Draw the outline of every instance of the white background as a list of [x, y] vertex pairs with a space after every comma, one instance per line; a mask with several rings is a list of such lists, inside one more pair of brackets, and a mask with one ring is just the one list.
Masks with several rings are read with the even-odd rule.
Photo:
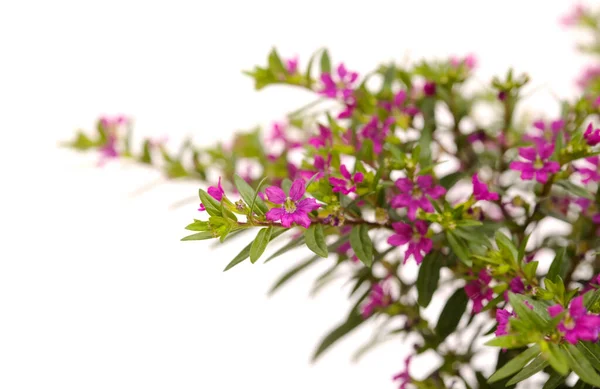
[[[80, 155], [57, 148], [57, 142], [69, 138], [77, 127], [90, 129], [98, 115], [122, 113], [134, 116], [138, 134], [160, 136], [167, 133], [173, 141], [192, 133], [200, 144], [226, 138], [232, 131], [270, 122], [308, 100], [308, 96], [293, 89], [271, 88], [257, 94], [241, 70], [265, 63], [268, 50], [275, 44], [284, 56], [300, 55], [302, 67], [312, 51], [324, 45], [330, 48], [334, 61], [344, 60], [349, 68], [365, 73], [382, 60], [476, 54], [479, 59], [478, 77], [483, 83], [510, 66], [529, 73], [539, 90], [526, 103], [536, 113], [547, 112], [550, 118], [558, 112], [555, 97], [573, 93], [573, 81], [585, 60], [574, 55], [574, 35], [560, 29], [557, 18], [571, 7], [568, 1], [216, 1], [7, 1], [0, 2], [0, 116], [1, 136], [0, 243], [0, 388], [56, 388], [392, 388], [391, 375], [401, 369], [409, 346], [390, 342], [353, 366], [350, 355], [370, 333], [367, 327], [333, 349], [314, 366], [308, 360], [320, 336], [345, 315], [348, 304], [339, 282], [314, 299], [307, 297], [316, 270], [308, 273], [270, 299], [265, 294], [277, 275], [302, 257], [291, 255], [264, 266], [244, 264], [225, 274], [221, 270], [240, 248], [241, 242], [213, 251], [206, 242], [179, 242], [185, 225], [198, 215], [196, 201], [171, 211], [170, 204], [198, 193], [196, 185], [162, 183], [140, 194], [139, 190], [160, 178], [155, 172], [117, 163], [95, 169], [96, 155]], [[425, 365], [416, 361], [416, 374]]]

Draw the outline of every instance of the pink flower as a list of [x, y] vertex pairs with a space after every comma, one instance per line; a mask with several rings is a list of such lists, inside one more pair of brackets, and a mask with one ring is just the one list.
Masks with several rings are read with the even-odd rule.
[[537, 145], [537, 147], [524, 147], [519, 149], [519, 156], [527, 161], [514, 161], [510, 163], [510, 168], [514, 170], [521, 171], [521, 178], [525, 180], [530, 180], [535, 177], [537, 181], [543, 184], [547, 182], [549, 175], [558, 172], [560, 168], [559, 162], [548, 160], [554, 151], [554, 144], [549, 143], [542, 145]]
[[360, 130], [360, 134], [363, 139], [371, 139], [373, 145], [373, 149], [375, 153], [381, 153], [386, 138], [390, 131], [390, 127], [394, 121], [394, 118], [389, 117], [382, 122], [380, 122], [378, 115], [374, 115], [368, 123]]
[[486, 184], [479, 180], [477, 173], [472, 176], [473, 192], [474, 197], [477, 201], [484, 200], [491, 201], [495, 201], [499, 199], [498, 193], [490, 192]]
[[423, 91], [426, 96], [434, 96], [436, 93], [436, 84], [433, 82], [429, 81], [424, 84]]
[[[576, 344], [580, 340], [584, 341], [597, 342], [600, 329], [600, 316], [588, 313], [583, 304], [583, 296], [579, 296], [571, 300], [568, 311], [562, 321], [558, 326], [558, 330], [562, 333], [567, 341], [572, 344]], [[561, 305], [557, 304], [548, 308], [548, 312], [552, 318], [566, 311]]]
[[598, 171], [598, 168], [600, 164], [600, 157], [596, 156], [590, 157], [584, 159], [592, 165], [593, 165], [593, 169], [590, 167], [575, 167], [575, 169], [578, 173], [582, 175], [582, 181], [585, 185], [591, 181], [596, 182], [600, 182], [600, 175]]
[[412, 254], [418, 265], [423, 261], [423, 256], [430, 252], [433, 245], [432, 240], [426, 237], [428, 226], [426, 222], [422, 220], [417, 220], [414, 224], [414, 228], [409, 224], [398, 222], [392, 224], [395, 234], [389, 237], [387, 241], [391, 246], [401, 246], [408, 243], [408, 246], [404, 256], [404, 264]]
[[338, 114], [337, 118], [339, 119], [343, 119], [352, 117], [354, 110], [355, 109], [357, 105], [356, 98], [352, 96], [350, 96], [344, 100], [345, 109], [341, 112]]
[[315, 168], [315, 170], [301, 170], [299, 174], [302, 178], [306, 180], [310, 180], [316, 173], [317, 175], [315, 179], [318, 180], [325, 176], [326, 173], [329, 173], [332, 157], [329, 153], [326, 161], [321, 155], [315, 155], [313, 165]]
[[106, 143], [99, 148], [100, 154], [100, 159], [98, 163], [100, 166], [104, 165], [107, 160], [116, 158], [120, 155], [117, 149], [117, 136], [113, 133], [109, 133], [107, 137]]
[[473, 302], [473, 313], [479, 313], [482, 309], [484, 300], [491, 301], [493, 298], [493, 290], [488, 286], [491, 281], [491, 276], [486, 269], [482, 269], [479, 274], [478, 278], [470, 282], [464, 287], [467, 295]]
[[405, 359], [404, 363], [405, 365], [404, 370], [393, 376], [393, 381], [399, 381], [400, 384], [399, 389], [406, 389], [411, 380], [411, 378], [409, 374], [409, 367], [411, 362], [412, 356], [412, 354]]
[[459, 58], [454, 56], [450, 58], [450, 64], [454, 67], [459, 67], [464, 64], [465, 67], [469, 70], [471, 70], [475, 68], [477, 63], [477, 60], [474, 54], [468, 54], [467, 56], [463, 58]]
[[407, 215], [410, 220], [415, 220], [417, 210], [420, 208], [429, 213], [434, 212], [433, 206], [427, 196], [435, 200], [444, 195], [447, 191], [441, 186], [434, 186], [432, 176], [428, 175], [425, 175], [416, 177], [416, 182], [411, 181], [409, 178], [400, 178], [394, 183], [401, 193], [392, 198], [390, 205], [394, 208], [407, 208]]
[[267, 220], [274, 221], [280, 220], [284, 227], [289, 228], [294, 222], [299, 225], [307, 228], [312, 224], [307, 214], [317, 209], [321, 206], [312, 198], [301, 199], [305, 193], [305, 182], [301, 179], [297, 179], [292, 184], [288, 198], [281, 188], [274, 186], [267, 187], [265, 192], [269, 201], [273, 203], [282, 205], [282, 207], [270, 209], [265, 215]]
[[592, 123], [589, 123], [589, 124], [584, 133], [584, 138], [588, 144], [588, 145], [593, 146], [595, 146], [600, 143], [600, 129], [594, 129]]
[[563, 137], [564, 136], [569, 134], [563, 132], [564, 126], [564, 120], [558, 119], [553, 121], [548, 124], [542, 120], [538, 120], [533, 123], [534, 128], [541, 132], [537, 134], [526, 134], [523, 138], [524, 140], [533, 142], [541, 147], [548, 142], [555, 143], [558, 136], [562, 133]]
[[206, 210], [206, 209], [203, 203], [200, 203], [199, 206], [198, 211], [202, 212]]
[[380, 283], [373, 284], [366, 304], [361, 308], [361, 314], [364, 319], [370, 317], [377, 308], [382, 308], [386, 307], [391, 303], [392, 299], [387, 285], [384, 281]]
[[600, 77], [600, 66], [594, 65], [586, 68], [581, 76], [577, 80], [576, 82], [579, 87], [583, 89], [587, 88], [596, 78]]
[[335, 77], [330, 73], [321, 73], [321, 80], [323, 84], [323, 88], [319, 93], [322, 95], [332, 98], [340, 98], [344, 100], [349, 99], [353, 94], [353, 90], [354, 84], [358, 78], [358, 73], [347, 71], [343, 63], [342, 63], [337, 67]]
[[207, 193], [212, 196], [212, 197], [218, 201], [221, 201], [224, 195], [224, 191], [222, 186], [221, 183], [221, 177], [219, 177], [217, 187], [213, 186], [211, 186], [207, 189]]
[[286, 133], [288, 128], [287, 124], [283, 122], [273, 122], [272, 125], [270, 134], [267, 139], [268, 142], [273, 143], [281, 142], [288, 149], [293, 149], [301, 147], [303, 145], [299, 142], [293, 141], [289, 139]]
[[510, 317], [515, 317], [514, 313], [511, 313], [504, 309], [498, 309], [496, 312], [496, 318], [498, 325], [494, 335], [498, 336], [507, 335], [510, 329], [510, 325], [509, 321]]
[[384, 101], [379, 104], [387, 111], [391, 113], [398, 112], [405, 113], [410, 116], [414, 116], [418, 114], [419, 110], [413, 104], [407, 105], [405, 104], [407, 99], [407, 93], [404, 89], [395, 94], [392, 102]]
[[565, 15], [560, 18], [560, 23], [566, 27], [570, 27], [575, 25], [579, 23], [583, 16], [586, 10], [582, 4], [578, 4], [573, 7], [570, 13]]
[[[333, 188], [334, 193], [340, 192], [346, 195], [352, 192], [356, 192], [356, 184], [360, 184], [364, 178], [364, 174], [361, 172], [356, 172], [353, 177], [349, 172], [346, 166], [343, 163], [340, 167], [340, 172], [344, 178], [330, 177], [329, 181]], [[354, 184], [353, 186], [349, 187], [347, 186]]]
[[297, 57], [293, 57], [295, 58], [287, 59], [285, 62], [286, 67], [286, 71], [291, 75], [296, 73], [298, 69], [298, 59]]
[[119, 115], [115, 116], [103, 116], [100, 118], [100, 122], [103, 128], [106, 129], [114, 129], [120, 126], [128, 124], [130, 120], [127, 117], [123, 115]]
[[325, 147], [332, 147], [333, 138], [331, 129], [320, 124], [319, 125], [319, 134], [308, 139], [308, 143], [318, 149]]

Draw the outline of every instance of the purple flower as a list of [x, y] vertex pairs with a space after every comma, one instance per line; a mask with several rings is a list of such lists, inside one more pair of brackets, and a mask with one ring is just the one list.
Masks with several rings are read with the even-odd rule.
[[477, 201], [484, 200], [491, 201], [495, 201], [499, 199], [498, 193], [490, 192], [487, 186], [484, 182], [480, 181], [477, 174], [474, 174], [472, 178], [473, 190], [473, 195]]
[[342, 63], [337, 67], [335, 77], [330, 73], [321, 73], [321, 80], [323, 84], [323, 89], [318, 92], [322, 95], [332, 98], [340, 98], [344, 100], [349, 99], [353, 94], [353, 88], [354, 84], [358, 78], [358, 73], [347, 71], [343, 63]]
[[432, 240], [426, 237], [428, 226], [426, 222], [422, 220], [417, 220], [414, 224], [414, 228], [409, 224], [398, 222], [392, 224], [395, 234], [389, 237], [387, 241], [391, 246], [401, 246], [408, 243], [408, 247], [404, 256], [404, 264], [412, 254], [418, 265], [423, 261], [423, 256], [430, 252], [432, 248]]
[[319, 134], [308, 139], [308, 143], [318, 149], [325, 147], [331, 147], [333, 141], [332, 132], [329, 128], [319, 124]]
[[[356, 172], [353, 177], [349, 172], [346, 166], [343, 163], [340, 167], [340, 172], [344, 178], [330, 177], [329, 181], [333, 188], [334, 193], [340, 192], [346, 195], [352, 192], [356, 192], [356, 184], [360, 184], [364, 178], [364, 174], [361, 172]], [[347, 186], [352, 185], [351, 188]]]
[[[597, 342], [600, 329], [600, 316], [588, 313], [583, 304], [583, 296], [578, 296], [571, 301], [568, 311], [563, 319], [558, 326], [558, 330], [562, 333], [567, 341], [572, 344], [576, 344], [580, 340], [584, 341]], [[548, 308], [548, 312], [552, 318], [566, 311], [561, 305], [557, 304]]]
[[404, 363], [405, 365], [404, 370], [393, 376], [393, 381], [399, 381], [400, 384], [399, 389], [406, 389], [411, 380], [411, 378], [409, 374], [409, 367], [411, 362], [412, 356], [413, 355], [409, 355], [405, 360]]
[[596, 65], [594, 65], [586, 68], [581, 76], [578, 78], [577, 83], [578, 86], [583, 89], [587, 88], [593, 81], [595, 79], [599, 77], [600, 77], [600, 66]]
[[468, 54], [465, 58], [460, 58], [453, 56], [450, 59], [450, 64], [454, 67], [459, 67], [464, 64], [465, 67], [469, 70], [471, 70], [475, 68], [477, 64], [477, 60], [474, 54]]
[[407, 97], [407, 93], [405, 90], [401, 90], [395, 94], [393, 99], [391, 102], [385, 101], [381, 102], [380, 104], [384, 109], [390, 113], [401, 112], [406, 114], [410, 116], [416, 116], [419, 112], [418, 108], [411, 104], [406, 106]]
[[393, 118], [389, 117], [382, 122], [381, 123], [377, 115], [374, 115], [368, 123], [361, 129], [360, 134], [363, 139], [371, 139], [373, 145], [373, 149], [375, 153], [381, 153], [383, 149], [383, 145], [387, 136], [390, 131], [390, 127], [394, 120]]
[[423, 87], [423, 91], [426, 96], [432, 96], [436, 94], [436, 84], [433, 82], [429, 81], [425, 83]]
[[299, 225], [307, 228], [312, 224], [307, 214], [320, 207], [314, 198], [308, 198], [302, 199], [305, 192], [305, 182], [301, 179], [297, 179], [292, 184], [288, 198], [281, 188], [274, 186], [266, 188], [265, 192], [269, 201], [273, 203], [282, 205], [282, 207], [270, 209], [265, 215], [267, 220], [274, 221], [280, 220], [284, 227], [289, 228], [294, 222]]
[[345, 109], [341, 112], [338, 114], [337, 118], [339, 119], [343, 119], [352, 117], [354, 111], [357, 105], [356, 98], [352, 96], [350, 96], [344, 100]]
[[206, 211], [206, 209], [203, 203], [200, 203], [199, 206], [198, 211], [202, 212], [205, 211]]
[[99, 150], [100, 152], [100, 159], [98, 163], [100, 166], [104, 165], [106, 161], [110, 159], [116, 158], [120, 155], [117, 149], [117, 138], [115, 134], [109, 133], [106, 142]]
[[479, 313], [482, 309], [484, 300], [491, 301], [493, 298], [493, 290], [488, 286], [491, 281], [491, 276], [486, 269], [482, 269], [479, 274], [478, 278], [470, 282], [464, 287], [467, 295], [473, 302], [473, 313]]
[[113, 117], [109, 116], [103, 116], [100, 118], [100, 122], [103, 128], [106, 129], [114, 129], [122, 125], [127, 125], [130, 121], [126, 116], [122, 115], [118, 115]]
[[392, 302], [391, 296], [387, 287], [386, 288], [385, 281], [382, 283], [377, 283], [372, 285], [370, 293], [368, 297], [367, 303], [362, 307], [361, 312], [362, 317], [365, 319], [371, 316], [375, 309], [380, 308], [386, 307]]
[[212, 197], [218, 201], [221, 201], [224, 195], [224, 191], [222, 186], [221, 183], [221, 177], [219, 177], [217, 186], [211, 186], [207, 189], [207, 193], [212, 196]]
[[560, 23], [566, 27], [570, 27], [578, 24], [583, 17], [586, 11], [585, 7], [581, 4], [576, 4], [571, 11], [571, 12], [565, 15], [560, 18]]
[[325, 174], [329, 172], [332, 158], [332, 154], [328, 154], [327, 161], [321, 155], [315, 155], [313, 165], [315, 168], [315, 170], [300, 170], [299, 174], [302, 178], [306, 180], [310, 180], [316, 173], [317, 175], [315, 179], [318, 180], [325, 176]]
[[524, 140], [533, 142], [541, 147], [548, 142], [555, 143], [558, 136], [562, 133], [563, 137], [569, 134], [563, 132], [564, 126], [565, 125], [564, 120], [558, 119], [553, 121], [548, 124], [542, 120], [538, 120], [533, 123], [534, 128], [540, 131], [540, 133], [534, 134], [528, 134], [522, 137]]
[[593, 146], [595, 146], [600, 143], [600, 129], [594, 129], [594, 128], [591, 122], [589, 124], [584, 133], [584, 138], [588, 144], [588, 145]]
[[444, 195], [447, 191], [441, 186], [434, 186], [433, 179], [431, 175], [425, 175], [416, 177], [416, 182], [411, 181], [409, 178], [400, 178], [394, 183], [401, 193], [392, 198], [390, 205], [394, 208], [407, 208], [407, 215], [410, 220], [415, 220], [417, 210], [420, 208], [429, 213], [433, 212], [434, 208], [427, 196], [433, 199], [437, 199]]
[[510, 317], [515, 317], [514, 313], [511, 313], [504, 309], [498, 309], [496, 312], [497, 328], [494, 335], [498, 336], [507, 335], [510, 329], [510, 325], [509, 321]]
[[524, 147], [519, 149], [519, 156], [527, 161], [514, 161], [510, 163], [510, 168], [514, 170], [521, 171], [521, 178], [525, 180], [530, 180], [534, 178], [539, 182], [543, 184], [547, 182], [549, 175], [558, 172], [560, 168], [560, 166], [558, 162], [548, 160], [554, 151], [554, 144], [548, 143], [543, 145], [539, 144], [535, 147]]
[[298, 69], [298, 59], [297, 57], [293, 57], [295, 58], [287, 59], [285, 62], [286, 67], [286, 71], [291, 75], [296, 73]]
[[575, 169], [578, 173], [582, 175], [582, 181], [585, 185], [591, 181], [596, 182], [600, 182], [600, 175], [598, 171], [598, 168], [600, 164], [600, 157], [595, 156], [585, 158], [586, 161], [593, 165], [593, 169], [589, 167], [575, 167]]
[[301, 147], [302, 145], [300, 142], [294, 141], [288, 138], [286, 133], [288, 128], [287, 124], [283, 122], [273, 122], [272, 125], [270, 134], [267, 139], [268, 142], [273, 143], [281, 142], [288, 149], [293, 149]]

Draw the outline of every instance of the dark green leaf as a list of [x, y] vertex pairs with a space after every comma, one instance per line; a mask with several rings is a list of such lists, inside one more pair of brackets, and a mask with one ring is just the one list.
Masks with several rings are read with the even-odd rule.
[[558, 277], [563, 278], [566, 274], [569, 268], [570, 264], [567, 256], [566, 255], [566, 247], [562, 247], [558, 249], [554, 259], [547, 273], [546, 278], [556, 283]]
[[552, 372], [549, 378], [544, 385], [542, 389], [555, 389], [563, 383], [566, 379], [567, 378], [555, 372]]
[[[225, 267], [224, 272], [232, 268], [245, 260], [249, 258], [251, 247], [253, 242], [251, 242]], [[288, 230], [280, 227], [271, 233], [270, 241], [274, 239], [282, 234]]]
[[440, 185], [444, 187], [446, 189], [448, 189], [454, 186], [458, 181], [464, 177], [465, 177], [465, 173], [461, 171], [456, 171], [458, 172], [451, 173], [445, 176], [440, 179]]
[[252, 242], [249, 255], [251, 263], [255, 263], [258, 260], [265, 250], [270, 240], [273, 227], [268, 227], [260, 230], [257, 235], [254, 241]]
[[361, 261], [368, 267], [372, 266], [373, 258], [373, 244], [368, 234], [369, 229], [365, 224], [354, 226], [351, 231], [350, 238], [351, 246], [354, 252]]
[[418, 304], [423, 307], [427, 307], [431, 300], [435, 291], [437, 290], [438, 283], [440, 275], [440, 270], [442, 266], [442, 260], [440, 251], [435, 251], [425, 256], [422, 263], [421, 263], [416, 284], [418, 292]]
[[600, 345], [595, 343], [585, 342], [580, 342], [576, 346], [579, 351], [584, 355], [585, 355], [589, 362], [593, 365], [596, 370], [600, 371]]
[[[508, 294], [510, 303], [513, 307], [514, 311], [521, 321], [532, 325], [541, 330], [545, 329], [546, 325], [548, 321], [548, 313], [544, 312], [543, 318], [540, 314], [542, 312], [536, 312], [534, 305], [534, 310], [530, 309], [525, 303], [525, 298], [523, 295], [519, 295], [509, 292]], [[528, 303], [533, 305], [530, 300], [532, 300], [531, 298], [527, 299]]]
[[567, 375], [569, 371], [568, 361], [563, 350], [557, 345], [553, 343], [544, 343], [545, 347], [542, 352], [544, 356], [552, 367], [556, 372], [562, 375]]
[[515, 335], [503, 335], [505, 336], [500, 336], [492, 339], [485, 343], [485, 345], [490, 346], [506, 348], [508, 349], [522, 347], [529, 344], [519, 336]]
[[[524, 351], [520, 354], [511, 360], [507, 362], [504, 366], [495, 372], [488, 380], [488, 382], [492, 383], [500, 380], [507, 377], [511, 376], [521, 370], [531, 360], [536, 357], [540, 354], [540, 348], [537, 344]], [[506, 335], [508, 336], [499, 337], [495, 339], [505, 338], [511, 335]]]
[[550, 364], [541, 355], [539, 355], [519, 372], [508, 381], [507, 385], [512, 385], [522, 381], [541, 371]]
[[566, 352], [567, 359], [569, 363], [570, 368], [578, 375], [581, 380], [591, 385], [600, 386], [600, 376], [594, 369], [592, 365], [588, 359], [573, 345], [569, 344], [564, 344], [563, 348]]
[[328, 253], [327, 244], [326, 244], [322, 224], [313, 224], [305, 231], [304, 235], [307, 247], [316, 254], [324, 258], [328, 258]]
[[572, 194], [578, 197], [583, 197], [594, 201], [594, 195], [588, 190], [569, 181], [565, 179], [566, 180], [559, 180], [554, 183], [563, 188]]
[[202, 203], [205, 207], [207, 212], [210, 216], [221, 216], [221, 204], [215, 199], [202, 189], [199, 189], [199, 196]]
[[363, 319], [358, 311], [354, 310], [350, 314], [346, 321], [335, 328], [323, 339], [317, 348], [312, 358], [313, 361], [317, 360], [323, 353], [325, 351], [336, 342], [343, 337], [363, 323]]
[[268, 293], [272, 294], [280, 288], [298, 274], [302, 271], [306, 269], [311, 265], [317, 262], [320, 257], [314, 256], [300, 263], [288, 271], [276, 281], [274, 285], [271, 288]]
[[514, 244], [506, 235], [499, 231], [497, 231], [495, 235], [495, 239], [497, 244], [501, 251], [505, 252], [510, 255], [516, 264], [518, 256], [518, 251]]
[[439, 338], [444, 339], [456, 329], [466, 309], [469, 300], [463, 288], [458, 288], [448, 300], [440, 315], [435, 331]]
[[185, 237], [180, 240], [182, 241], [203, 240], [212, 239], [216, 237], [209, 231], [203, 231]]
[[464, 263], [468, 266], [472, 266], [472, 262], [470, 258], [468, 253], [468, 249], [462, 241], [455, 235], [453, 231], [446, 231], [446, 237], [451, 248], [455, 255]]

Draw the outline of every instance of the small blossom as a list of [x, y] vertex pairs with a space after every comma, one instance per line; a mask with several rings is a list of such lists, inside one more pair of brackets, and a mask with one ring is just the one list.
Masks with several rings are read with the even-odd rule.
[[380, 121], [378, 116], [374, 115], [368, 123], [360, 130], [360, 134], [363, 139], [370, 139], [373, 144], [373, 149], [375, 153], [381, 153], [383, 149], [383, 145], [387, 136], [390, 132], [390, 127], [394, 121], [394, 118], [389, 117], [382, 122]]
[[510, 325], [509, 320], [510, 318], [515, 316], [514, 313], [511, 313], [504, 309], [498, 309], [496, 312], [497, 328], [494, 335], [498, 336], [507, 335], [510, 329]]
[[110, 133], [107, 138], [106, 143], [99, 148], [100, 154], [100, 160], [98, 164], [102, 167], [107, 160], [116, 158], [120, 155], [117, 149], [117, 138], [115, 134]]
[[362, 307], [361, 312], [362, 317], [366, 319], [366, 318], [370, 317], [377, 308], [384, 308], [391, 304], [392, 299], [387, 285], [384, 281], [372, 285], [370, 293], [368, 297], [367, 303]]
[[291, 75], [296, 73], [298, 69], [298, 59], [297, 57], [293, 57], [295, 58], [287, 59], [285, 62], [286, 67], [286, 71]]
[[393, 381], [399, 381], [400, 387], [399, 385], [399, 389], [406, 389], [411, 380], [411, 378], [409, 374], [409, 367], [411, 362], [412, 356], [412, 354], [405, 359], [404, 363], [405, 365], [404, 370], [393, 376]]
[[505, 91], [501, 91], [499, 92], [498, 92], [497, 96], [498, 100], [503, 101], [505, 101], [507, 96], [507, 92]]
[[348, 71], [342, 62], [336, 69], [335, 77], [330, 73], [321, 73], [321, 80], [323, 84], [323, 88], [319, 93], [322, 95], [332, 98], [340, 98], [344, 100], [349, 99], [353, 94], [353, 90], [354, 84], [358, 78], [358, 73]]
[[297, 148], [302, 147], [302, 143], [292, 140], [288, 137], [287, 133], [288, 125], [283, 122], [273, 122], [271, 128], [270, 134], [267, 138], [267, 142], [273, 144], [278, 142], [284, 145], [285, 148], [289, 149], [293, 149]]
[[419, 112], [418, 108], [411, 104], [406, 104], [407, 100], [407, 93], [405, 90], [401, 90], [396, 93], [391, 101], [384, 101], [379, 104], [387, 111], [391, 113], [404, 113], [410, 116], [416, 116]]
[[571, 11], [571, 12], [565, 15], [560, 18], [560, 23], [566, 27], [570, 27], [578, 24], [583, 17], [586, 11], [585, 7], [581, 4], [576, 4]]
[[352, 95], [344, 100], [345, 109], [338, 114], [337, 117], [339, 119], [344, 119], [352, 117], [354, 111], [357, 106], [356, 97], [355, 99]]
[[301, 199], [305, 193], [305, 184], [302, 179], [298, 179], [293, 182], [289, 192], [289, 197], [285, 193], [280, 187], [272, 186], [266, 188], [265, 192], [269, 201], [275, 204], [282, 205], [282, 207], [270, 209], [265, 215], [267, 220], [274, 221], [280, 220], [283, 226], [289, 228], [294, 223], [307, 228], [310, 226], [311, 222], [307, 214], [317, 209], [321, 206], [312, 198]]
[[320, 124], [319, 125], [319, 134], [308, 139], [308, 143], [318, 149], [325, 147], [331, 147], [333, 142], [333, 138], [331, 129]]
[[594, 129], [594, 128], [591, 122], [589, 124], [584, 133], [584, 138], [588, 144], [588, 145], [593, 146], [595, 146], [600, 143], [600, 129]]
[[599, 171], [600, 163], [600, 157], [598, 156], [586, 157], [584, 160], [593, 166], [591, 167], [588, 165], [581, 167], [575, 167], [575, 169], [582, 177], [582, 181], [585, 185], [590, 182], [600, 182], [600, 175]]
[[203, 203], [200, 203], [199, 206], [198, 211], [202, 212], [206, 211], [206, 209]]
[[[572, 344], [576, 344], [580, 340], [584, 341], [597, 342], [600, 329], [600, 316], [588, 313], [583, 303], [583, 296], [578, 296], [571, 301], [567, 312], [565, 316], [558, 326], [558, 330], [562, 333], [567, 341]], [[548, 308], [548, 312], [552, 318], [566, 311], [561, 305], [557, 304]]]
[[542, 145], [537, 145], [537, 147], [524, 147], [519, 149], [519, 156], [527, 161], [514, 161], [510, 163], [510, 168], [514, 170], [521, 171], [521, 178], [525, 180], [530, 180], [534, 178], [539, 182], [543, 184], [547, 182], [549, 175], [558, 172], [560, 168], [559, 162], [554, 161], [548, 161], [554, 150], [554, 145], [550, 143]]
[[478, 278], [474, 280], [469, 282], [465, 287], [465, 291], [467, 295], [473, 302], [473, 313], [479, 313], [482, 309], [484, 300], [491, 301], [493, 298], [493, 290], [488, 286], [491, 281], [491, 276], [486, 269], [482, 269], [479, 274]]
[[[356, 192], [356, 184], [360, 184], [364, 178], [364, 174], [361, 172], [356, 172], [353, 177], [343, 163], [340, 167], [340, 173], [345, 178], [330, 177], [329, 181], [333, 188], [334, 193], [340, 192], [346, 195], [353, 192]], [[353, 185], [350, 188], [349, 185]]]
[[473, 193], [474, 197], [477, 201], [484, 200], [491, 201], [495, 201], [499, 199], [498, 193], [490, 192], [487, 186], [484, 182], [480, 181], [477, 174], [474, 174], [472, 178], [473, 189]]
[[104, 116], [100, 118], [100, 122], [103, 128], [106, 129], [114, 129], [120, 126], [126, 125], [131, 121], [126, 116], [122, 115], [118, 115], [113, 117], [109, 116]]
[[224, 191], [222, 186], [221, 183], [221, 177], [219, 177], [217, 186], [211, 186], [207, 189], [207, 193], [212, 196], [212, 197], [218, 201], [221, 201], [224, 195]]
[[432, 96], [436, 94], [436, 84], [433, 82], [429, 81], [425, 83], [423, 87], [423, 91], [426, 96]]
[[415, 220], [417, 209], [422, 209], [426, 212], [430, 213], [434, 211], [433, 206], [427, 196], [435, 200], [444, 195], [447, 191], [441, 186], [434, 186], [432, 176], [429, 175], [417, 176], [415, 183], [408, 178], [401, 178], [395, 181], [395, 185], [401, 192], [393, 198], [390, 203], [393, 208], [407, 208], [407, 215], [410, 220]]
[[533, 123], [533, 127], [538, 130], [538, 133], [532, 134], [528, 134], [523, 137], [524, 140], [532, 142], [541, 147], [547, 143], [555, 143], [558, 136], [561, 135], [564, 137], [569, 134], [563, 132], [564, 127], [565, 123], [563, 119], [558, 119], [546, 124], [543, 120], [538, 120]]
[[299, 174], [302, 178], [306, 180], [310, 180], [316, 174], [315, 180], [321, 179], [324, 175], [329, 173], [332, 157], [329, 153], [327, 159], [326, 159], [319, 155], [315, 155], [313, 165], [315, 168], [315, 170], [301, 170]]
[[404, 264], [408, 259], [412, 255], [418, 265], [423, 261], [423, 256], [430, 252], [433, 245], [432, 240], [426, 237], [428, 226], [426, 222], [422, 220], [417, 220], [414, 224], [414, 228], [409, 224], [398, 222], [392, 224], [395, 234], [389, 237], [387, 241], [391, 246], [401, 246], [408, 243], [408, 247], [404, 256]]
[[467, 56], [463, 58], [459, 58], [453, 55], [450, 59], [450, 64], [454, 67], [459, 67], [463, 65], [469, 70], [471, 70], [475, 68], [477, 63], [477, 60], [474, 54], [468, 54]]

